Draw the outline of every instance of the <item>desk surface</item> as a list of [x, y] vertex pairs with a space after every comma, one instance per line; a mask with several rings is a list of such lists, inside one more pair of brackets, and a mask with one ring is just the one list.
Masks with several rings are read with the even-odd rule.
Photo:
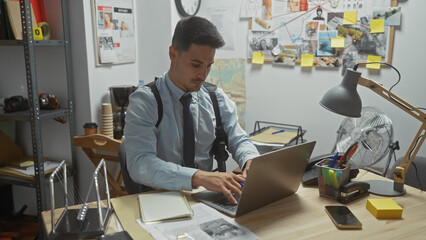
[[[366, 198], [384, 198], [372, 194], [345, 205], [357, 216], [363, 225], [362, 230], [340, 230], [336, 228], [324, 210], [325, 205], [343, 205], [332, 199], [320, 197], [317, 187], [300, 187], [297, 193], [286, 198], [239, 217], [236, 221], [248, 228], [262, 239], [280, 239], [284, 236], [288, 239], [335, 239], [349, 237], [353, 239], [419, 239], [424, 238], [426, 231], [426, 193], [406, 185], [407, 193], [403, 196], [391, 198], [403, 208], [402, 219], [390, 220], [378, 220], [366, 208]], [[123, 227], [127, 230], [127, 225], [131, 224], [138, 230], [134, 233], [128, 232], [136, 239], [145, 239], [151, 236], [136, 224], [135, 218], [140, 217], [137, 199], [137, 195], [130, 195], [114, 199], [123, 204], [116, 211]], [[382, 177], [365, 171], [361, 171], [356, 180], [385, 179]], [[48, 232], [50, 232], [50, 211], [46, 211], [42, 214]], [[188, 191], [187, 195], [190, 203], [195, 203]], [[110, 224], [109, 228], [115, 228], [115, 224]]]

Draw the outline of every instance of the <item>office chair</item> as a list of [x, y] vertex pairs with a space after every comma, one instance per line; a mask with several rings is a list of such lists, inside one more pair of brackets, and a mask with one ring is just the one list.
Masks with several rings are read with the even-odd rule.
[[[413, 161], [414, 164], [411, 165], [405, 175], [405, 184], [409, 185], [416, 188], [423, 190], [423, 191], [426, 190], [426, 157], [418, 156], [416, 156]], [[393, 179], [393, 176], [395, 167], [399, 166], [399, 165], [403, 159], [403, 157], [402, 157], [398, 159], [397, 160], [389, 172], [387, 176], [388, 178]], [[415, 164], [417, 167], [417, 171], [420, 181], [422, 185], [423, 189], [421, 189], [419, 182], [419, 181], [416, 176], [416, 169], [413, 165]]]
[[128, 172], [127, 165], [126, 157], [125, 146], [124, 142], [120, 144], [118, 152], [120, 162], [122, 177], [124, 184], [126, 190], [128, 194], [134, 194], [153, 190], [155, 189], [137, 183], [132, 180]]
[[[109, 161], [117, 163], [121, 161], [117, 155], [121, 141], [117, 140], [101, 134], [91, 134], [93, 135], [77, 136], [73, 137], [73, 144], [82, 148], [82, 149], [92, 162], [96, 168], [98, 165], [102, 158], [107, 162]], [[107, 177], [109, 185], [111, 188], [110, 193], [112, 197], [128, 195], [125, 189], [122, 185], [123, 181], [121, 171], [119, 172], [117, 177], [114, 177], [108, 169], [107, 172]], [[101, 172], [103, 176], [103, 171], [101, 171]]]

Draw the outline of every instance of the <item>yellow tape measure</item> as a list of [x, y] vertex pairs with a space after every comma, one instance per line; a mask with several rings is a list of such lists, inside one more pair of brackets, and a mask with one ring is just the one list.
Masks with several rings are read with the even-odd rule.
[[33, 30], [33, 39], [36, 40], [43, 40], [43, 38], [42, 29], [39, 27], [34, 27]]
[[51, 30], [49, 24], [46, 22], [40, 22], [39, 24], [38, 22], [38, 27], [42, 29], [43, 39], [44, 40], [50, 40], [51, 36]]

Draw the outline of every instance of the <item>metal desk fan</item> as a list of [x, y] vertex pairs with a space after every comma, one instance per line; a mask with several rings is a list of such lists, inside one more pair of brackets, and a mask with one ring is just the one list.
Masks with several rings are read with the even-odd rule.
[[[374, 107], [363, 107], [362, 109], [360, 118], [345, 118], [337, 131], [338, 134], [335, 145], [332, 152], [345, 152], [350, 146], [356, 142], [358, 142], [358, 148], [352, 159], [352, 168], [363, 168], [380, 175], [385, 176], [390, 163], [391, 158], [395, 149], [399, 149], [398, 142], [394, 143], [393, 140], [393, 134], [392, 121], [380, 110]], [[371, 167], [384, 158], [389, 153], [388, 161], [381, 172]]]

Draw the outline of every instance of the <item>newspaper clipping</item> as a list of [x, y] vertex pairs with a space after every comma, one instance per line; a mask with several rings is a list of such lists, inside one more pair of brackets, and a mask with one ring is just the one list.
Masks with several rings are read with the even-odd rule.
[[119, 1], [109, 0], [95, 0], [96, 29], [97, 53], [98, 53], [97, 60], [98, 65], [107, 63], [112, 64], [116, 64], [134, 62], [136, 58], [135, 54], [136, 50], [135, 47], [133, 1], [131, 0], [123, 0]]

